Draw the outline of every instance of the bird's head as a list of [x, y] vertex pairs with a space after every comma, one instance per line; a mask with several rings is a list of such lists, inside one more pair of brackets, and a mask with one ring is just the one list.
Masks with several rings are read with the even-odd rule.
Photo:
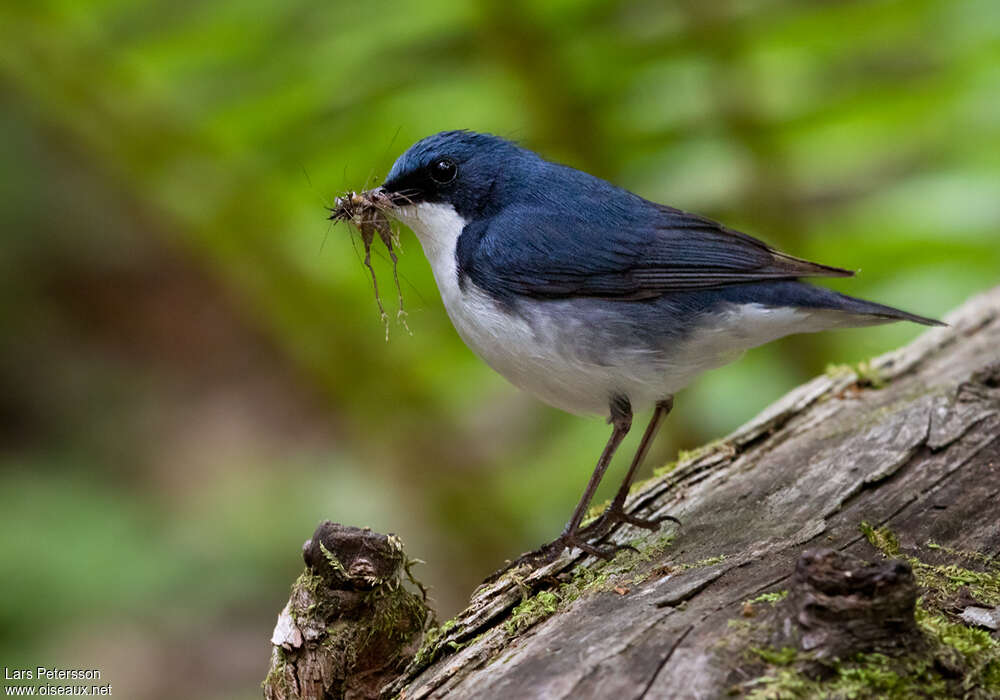
[[451, 206], [465, 221], [494, 213], [504, 206], [504, 197], [510, 193], [510, 180], [529, 161], [540, 160], [532, 153], [496, 136], [467, 131], [446, 131], [424, 138], [413, 145], [396, 160], [380, 189], [400, 209], [422, 204]]

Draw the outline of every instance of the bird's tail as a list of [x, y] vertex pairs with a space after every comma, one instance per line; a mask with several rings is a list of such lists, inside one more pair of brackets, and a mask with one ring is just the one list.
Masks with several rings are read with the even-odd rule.
[[946, 326], [947, 324], [935, 319], [908, 312], [894, 307], [842, 294], [831, 290], [823, 289], [832, 299], [831, 307], [852, 314], [857, 314], [870, 318], [872, 324], [900, 321], [908, 321], [928, 326]]
[[830, 326], [856, 326], [873, 325], [897, 321], [908, 321], [929, 326], [947, 326], [943, 322], [878, 303], [846, 295], [826, 288], [814, 286], [805, 282], [788, 280], [760, 284], [754, 296], [762, 303], [779, 307], [793, 306], [804, 309], [829, 310], [840, 312], [841, 322], [833, 322]]

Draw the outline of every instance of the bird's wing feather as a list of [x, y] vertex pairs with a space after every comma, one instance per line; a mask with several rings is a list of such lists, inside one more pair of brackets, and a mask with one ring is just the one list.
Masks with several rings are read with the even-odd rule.
[[852, 272], [788, 256], [747, 235], [731, 230], [702, 217], [659, 205], [650, 205], [653, 209], [636, 218], [616, 220], [612, 218], [588, 219], [575, 215], [554, 216], [529, 207], [509, 209], [488, 220], [469, 225], [460, 238], [457, 253], [460, 271], [484, 288], [501, 294], [512, 293], [541, 298], [584, 296], [637, 299], [655, 297], [667, 292], [710, 288], [755, 281], [816, 276], [852, 276]]

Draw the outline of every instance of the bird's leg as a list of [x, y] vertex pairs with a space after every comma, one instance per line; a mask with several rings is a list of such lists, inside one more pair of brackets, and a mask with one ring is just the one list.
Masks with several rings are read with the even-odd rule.
[[610, 532], [614, 526], [620, 523], [628, 523], [645, 529], [656, 530], [663, 521], [668, 520], [679, 523], [678, 519], [668, 515], [652, 519], [639, 518], [625, 512], [624, 505], [629, 494], [631, 485], [639, 468], [644, 460], [662, 422], [672, 409], [674, 398], [670, 397], [657, 403], [650, 421], [645, 430], [629, 469], [618, 491], [608, 508], [597, 520], [581, 530], [580, 534], [591, 540], [596, 540]]
[[599, 548], [586, 541], [580, 526], [596, 490], [616, 451], [630, 429], [632, 420], [631, 405], [626, 397], [616, 397], [611, 401], [609, 422], [613, 425], [612, 433], [597, 463], [584, 492], [571, 517], [560, 536], [552, 542], [533, 552], [528, 553], [519, 558], [512, 566], [527, 563], [537, 566], [552, 561], [567, 547], [576, 547], [589, 554], [605, 559], [610, 559], [623, 546], [615, 545]]
[[556, 543], [562, 543], [560, 549], [570, 546], [574, 546], [590, 554], [607, 559], [612, 557], [617, 547], [607, 551], [591, 544], [581, 535], [580, 524], [585, 516], [595, 493], [615, 453], [631, 428], [632, 418], [631, 406], [627, 398], [615, 396], [610, 405], [610, 421], [613, 427], [612, 433], [605, 447], [583, 494], [570, 519]]

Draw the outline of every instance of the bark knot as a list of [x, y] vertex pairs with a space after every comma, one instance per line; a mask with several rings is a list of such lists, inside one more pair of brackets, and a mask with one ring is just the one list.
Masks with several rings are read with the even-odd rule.
[[914, 616], [917, 597], [916, 581], [910, 564], [902, 560], [867, 563], [853, 556], [830, 549], [814, 549], [803, 552], [797, 562], [790, 593], [784, 604], [784, 619], [781, 630], [786, 642], [790, 641], [801, 650], [808, 652], [817, 660], [846, 659], [857, 653], [876, 652], [893, 655], [909, 651], [920, 645], [922, 639]]

